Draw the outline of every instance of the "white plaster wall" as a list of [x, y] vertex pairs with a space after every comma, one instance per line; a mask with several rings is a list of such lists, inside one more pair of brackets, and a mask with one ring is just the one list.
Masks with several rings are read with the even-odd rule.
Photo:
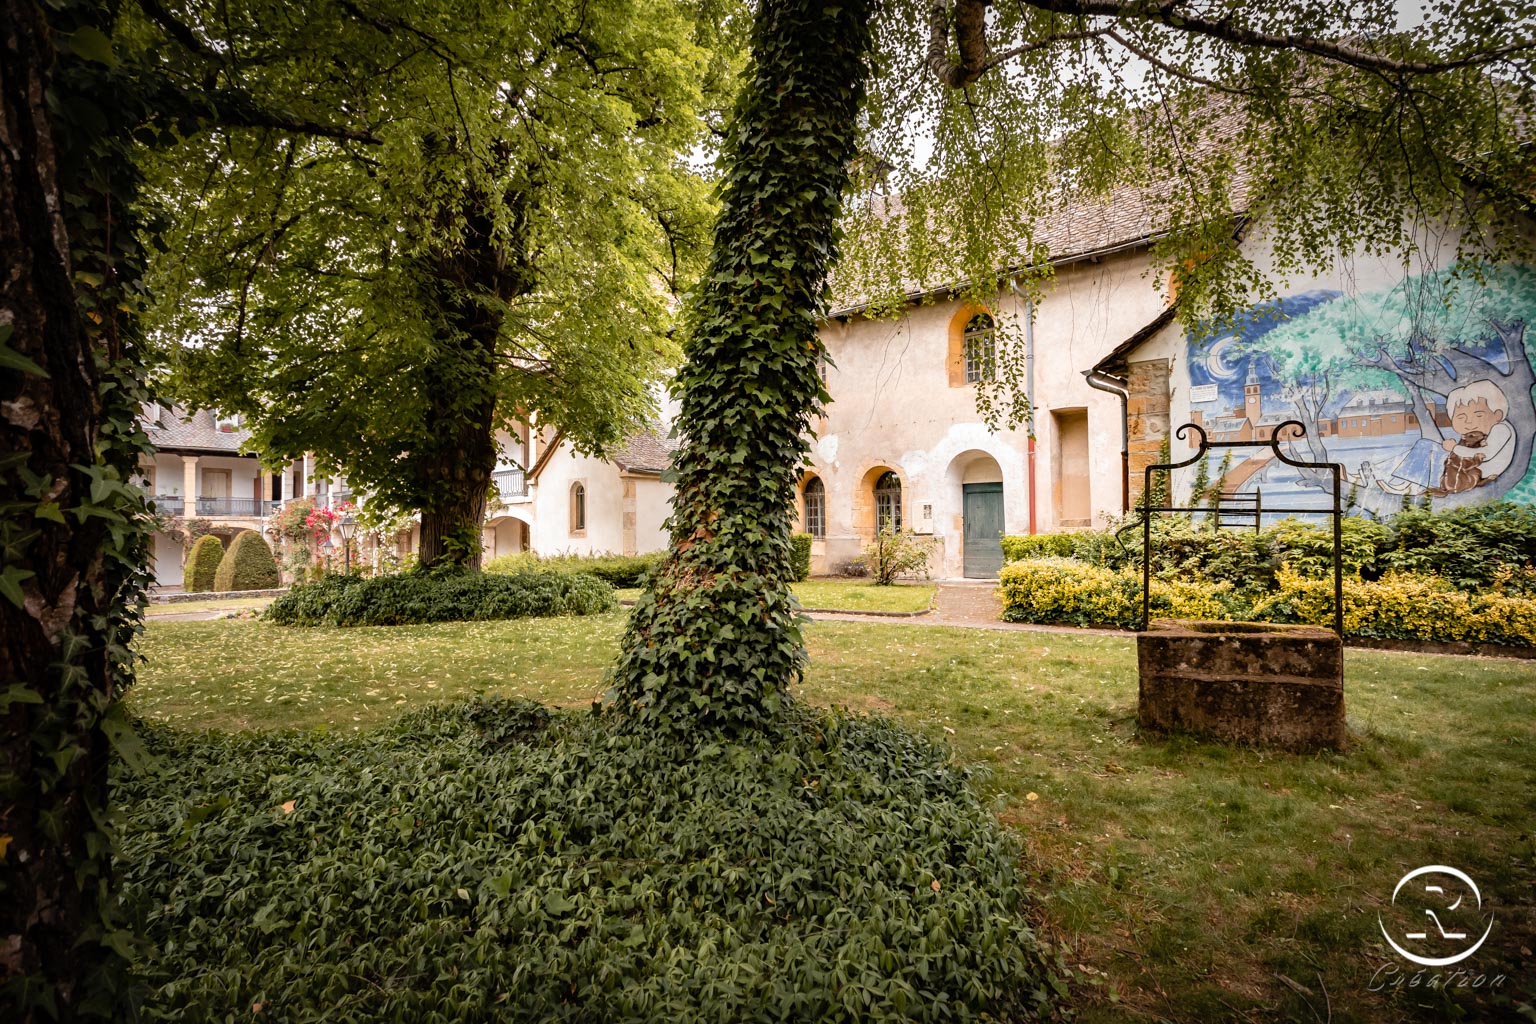
[[182, 559], [183, 549], [180, 543], [165, 534], [158, 532], [152, 535], [153, 541], [151, 548], [152, 569], [156, 584], [160, 586], [181, 586], [184, 581]]
[[[855, 518], [855, 502], [872, 468], [888, 466], [902, 479], [904, 519], [915, 527], [922, 504], [932, 504], [934, 534], [942, 549], [931, 566], [937, 576], [959, 576], [962, 570], [961, 532], [963, 467], [972, 452], [994, 459], [1004, 487], [1005, 526], [1009, 533], [1029, 532], [1028, 439], [1026, 431], [991, 432], [975, 410], [975, 386], [950, 387], [947, 366], [950, 326], [962, 304], [948, 301], [912, 308], [898, 321], [856, 319], [830, 322], [821, 333], [835, 365], [828, 370], [828, 389], [834, 399], [813, 440], [812, 467], [827, 487], [827, 538], [815, 546], [818, 572], [856, 555], [863, 544]], [[1035, 316], [1036, 529], [1044, 533], [1056, 527], [1052, 493], [1052, 408], [1086, 408], [1089, 432], [1091, 505], [1098, 515], [1120, 510], [1120, 405], [1117, 397], [1089, 388], [1081, 373], [1157, 316], [1165, 301], [1147, 272], [1149, 261], [1142, 253], [1062, 268], [1047, 286]], [[1025, 303], [1012, 293], [1004, 293], [991, 307], [1002, 316], [1022, 317]]]
[[635, 478], [636, 514], [635, 551], [642, 554], [667, 549], [670, 537], [663, 525], [671, 513], [672, 500], [675, 489], [673, 484], [654, 477]]
[[[617, 467], [594, 458], [575, 455], [563, 445], [546, 465], [538, 480], [534, 504], [533, 550], [543, 554], [569, 552], [577, 554], [618, 553], [623, 551], [622, 520], [623, 503], [622, 484]], [[570, 494], [572, 484], [579, 480], [586, 485], [586, 530], [574, 535], [570, 528]]]

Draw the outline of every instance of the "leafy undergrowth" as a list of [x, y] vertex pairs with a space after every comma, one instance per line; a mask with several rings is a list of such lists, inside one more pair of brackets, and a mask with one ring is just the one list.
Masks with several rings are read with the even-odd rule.
[[145, 1014], [159, 1020], [403, 1021], [906, 1020], [1029, 1019], [1046, 1008], [1061, 986], [1046, 950], [1021, 917], [1025, 893], [1016, 844], [983, 808], [944, 748], [887, 721], [806, 710], [781, 735], [687, 749], [654, 738], [614, 734], [592, 715], [553, 714], [528, 701], [479, 699], [411, 713], [391, 727], [344, 739], [319, 733], [193, 735], [142, 723], [151, 763], [117, 779], [115, 800], [125, 815], [120, 870], [131, 926], [150, 941], [140, 965], [151, 987]]

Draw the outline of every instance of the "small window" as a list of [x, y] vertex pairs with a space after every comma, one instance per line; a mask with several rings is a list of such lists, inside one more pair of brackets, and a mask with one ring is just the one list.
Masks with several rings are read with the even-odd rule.
[[818, 477], [811, 477], [807, 482], [804, 489], [804, 531], [817, 538], [825, 538], [825, 491], [823, 482]]
[[991, 381], [995, 375], [995, 325], [993, 319], [984, 312], [972, 317], [966, 326], [963, 337], [964, 355], [964, 379], [967, 384]]
[[827, 385], [828, 375], [828, 358], [825, 349], [818, 354], [817, 363], [817, 370], [819, 378], [823, 386]]
[[876, 516], [877, 530], [882, 531], [901, 532], [902, 526], [901, 482], [894, 472], [886, 471], [876, 481], [874, 491], [876, 507]]
[[570, 504], [570, 532], [574, 534], [584, 531], [586, 526], [586, 501], [585, 488], [583, 483], [578, 482], [572, 485]]

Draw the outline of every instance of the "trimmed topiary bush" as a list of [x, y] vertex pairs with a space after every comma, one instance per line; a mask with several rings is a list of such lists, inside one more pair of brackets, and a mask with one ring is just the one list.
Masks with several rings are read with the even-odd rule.
[[224, 556], [224, 546], [219, 537], [210, 534], [200, 537], [193, 545], [188, 557], [184, 572], [184, 590], [191, 592], [203, 592], [215, 590], [217, 573]]
[[263, 537], [255, 530], [245, 530], [236, 536], [224, 554], [216, 573], [214, 586], [217, 591], [238, 591], [271, 589], [279, 586], [279, 574], [273, 553]]
[[565, 574], [581, 574], [594, 576], [615, 588], [635, 588], [643, 585], [645, 577], [657, 567], [664, 556], [663, 551], [639, 555], [617, 555], [609, 553], [598, 555], [544, 555], [529, 553], [500, 556], [485, 563], [483, 572], [501, 575], [529, 572], [555, 572]]
[[618, 605], [612, 588], [593, 576], [552, 572], [525, 572], [512, 575], [445, 571], [408, 573], [367, 578], [334, 574], [311, 584], [297, 586], [273, 601], [262, 617], [282, 625], [311, 626], [400, 625], [452, 621], [489, 620], [544, 616], [597, 614], [615, 609]]
[[791, 563], [795, 582], [804, 581], [809, 577], [811, 570], [811, 549], [813, 538], [810, 533], [793, 533], [791, 537]]
[[1022, 916], [1027, 897], [1017, 842], [989, 813], [943, 747], [887, 721], [796, 709], [773, 733], [696, 743], [610, 727], [604, 717], [547, 711], [526, 701], [482, 699], [408, 714], [397, 726], [352, 737], [306, 733], [223, 736], [139, 724], [151, 757], [143, 771], [118, 773], [112, 802], [124, 815], [118, 864], [126, 920], [147, 942], [139, 964], [148, 1019], [248, 1020], [258, 1005], [288, 1020], [395, 1022], [881, 1022], [1039, 1019], [1064, 986], [1063, 971]]

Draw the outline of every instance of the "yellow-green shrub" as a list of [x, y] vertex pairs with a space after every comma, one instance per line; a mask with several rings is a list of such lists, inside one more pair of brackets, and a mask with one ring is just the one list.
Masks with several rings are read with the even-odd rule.
[[184, 570], [184, 590], [188, 592], [205, 592], [214, 590], [217, 571], [224, 555], [224, 545], [219, 537], [209, 534], [199, 538], [193, 545]]
[[[1344, 582], [1344, 630], [1346, 636], [1443, 642], [1460, 641], [1536, 647], [1536, 599], [1498, 594], [1467, 594], [1438, 576], [1390, 573], [1375, 582], [1348, 576]], [[1142, 580], [1135, 570], [1117, 571], [1068, 559], [1048, 558], [1010, 563], [1000, 573], [1005, 621], [1133, 628], [1140, 624]], [[1333, 581], [1305, 576], [1285, 565], [1276, 571], [1276, 589], [1249, 605], [1226, 582], [1152, 579], [1150, 606], [1152, 618], [1225, 619], [1333, 626]]]
[[[1045, 558], [1010, 563], [999, 573], [1005, 620], [1017, 622], [1058, 623], [1088, 626], [1136, 627], [1141, 621], [1142, 580], [1139, 573], [1129, 569], [1117, 571], [1065, 558]], [[1227, 601], [1232, 589], [1229, 583], [1204, 584], [1153, 579], [1149, 603], [1151, 616], [1191, 619], [1220, 619], [1232, 617]]]

